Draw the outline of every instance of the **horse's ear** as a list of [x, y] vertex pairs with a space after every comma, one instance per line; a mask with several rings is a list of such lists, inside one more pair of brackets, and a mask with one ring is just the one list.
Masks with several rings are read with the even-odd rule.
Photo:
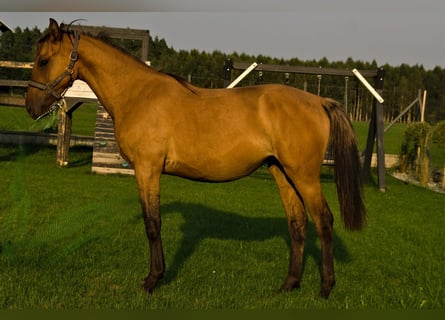
[[58, 24], [54, 19], [50, 18], [49, 31], [52, 41], [56, 41], [60, 39], [61, 35], [61, 31]]

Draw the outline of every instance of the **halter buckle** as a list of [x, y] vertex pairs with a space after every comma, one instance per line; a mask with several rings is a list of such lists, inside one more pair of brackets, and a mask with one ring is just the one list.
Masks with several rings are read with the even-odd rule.
[[75, 61], [78, 59], [78, 54], [77, 50], [73, 49], [70, 54], [70, 60], [74, 62]]

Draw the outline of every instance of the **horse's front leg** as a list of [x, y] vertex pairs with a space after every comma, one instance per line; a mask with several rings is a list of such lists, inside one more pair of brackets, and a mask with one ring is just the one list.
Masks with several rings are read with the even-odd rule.
[[149, 168], [140, 168], [136, 167], [135, 170], [143, 216], [146, 232], [149, 244], [150, 254], [150, 268], [149, 273], [144, 282], [143, 287], [147, 292], [152, 293], [159, 279], [163, 277], [165, 269], [165, 265], [163, 251], [161, 236], [160, 196], [160, 171]]

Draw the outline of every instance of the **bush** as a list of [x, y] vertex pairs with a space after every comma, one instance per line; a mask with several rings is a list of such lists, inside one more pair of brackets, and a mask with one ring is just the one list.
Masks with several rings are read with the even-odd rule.
[[432, 142], [437, 144], [441, 147], [445, 148], [445, 120], [443, 120], [438, 123], [435, 126], [432, 132]]
[[[438, 123], [435, 126], [432, 132], [432, 143], [433, 143], [439, 148], [438, 153], [443, 155], [445, 150], [445, 120], [443, 120]], [[442, 157], [436, 165], [435, 173], [435, 177], [434, 181], [439, 182], [442, 180], [442, 188], [444, 188], [445, 190], [445, 162]], [[441, 170], [436, 167], [441, 164], [438, 163], [443, 163], [442, 167], [440, 168], [444, 168]]]
[[416, 177], [419, 179], [421, 185], [426, 185], [430, 177], [429, 168], [429, 150], [428, 145], [430, 137], [430, 124], [423, 122], [416, 122], [409, 125], [406, 130], [404, 136], [404, 140], [401, 147], [400, 162], [400, 171], [403, 173], [415, 172]]

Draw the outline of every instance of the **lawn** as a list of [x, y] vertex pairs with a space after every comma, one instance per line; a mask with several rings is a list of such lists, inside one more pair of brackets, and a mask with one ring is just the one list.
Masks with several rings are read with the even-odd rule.
[[0, 145], [0, 269], [0, 309], [220, 309], [439, 309], [445, 307], [445, 293], [443, 231], [445, 220], [443, 212], [444, 196], [387, 177], [387, 192], [382, 194], [373, 183], [365, 187], [369, 224], [363, 232], [347, 233], [340, 222], [334, 184], [328, 169], [322, 177], [323, 187], [335, 217], [335, 263], [337, 283], [328, 301], [319, 297], [320, 278], [318, 266], [320, 259], [319, 244], [311, 223], [306, 246], [302, 287], [290, 293], [276, 293], [287, 272], [289, 244], [285, 215], [274, 183], [264, 168], [247, 178], [226, 184], [203, 184], [168, 176], [162, 178], [161, 208], [163, 215], [163, 238], [167, 268], [166, 275], [153, 295], [148, 296], [140, 288], [147, 271], [149, 254], [139, 206], [134, 178], [129, 176], [91, 174], [91, 149], [74, 147], [70, 152], [71, 166], [62, 169], [55, 167], [55, 147]]
[[[49, 125], [49, 120], [45, 118], [39, 121], [33, 121], [24, 108], [0, 106], [0, 130], [19, 131], [28, 131], [35, 132], [40, 131], [45, 125]], [[86, 103], [73, 112], [73, 123], [72, 134], [77, 135], [94, 136], [97, 104], [95, 103]]]

